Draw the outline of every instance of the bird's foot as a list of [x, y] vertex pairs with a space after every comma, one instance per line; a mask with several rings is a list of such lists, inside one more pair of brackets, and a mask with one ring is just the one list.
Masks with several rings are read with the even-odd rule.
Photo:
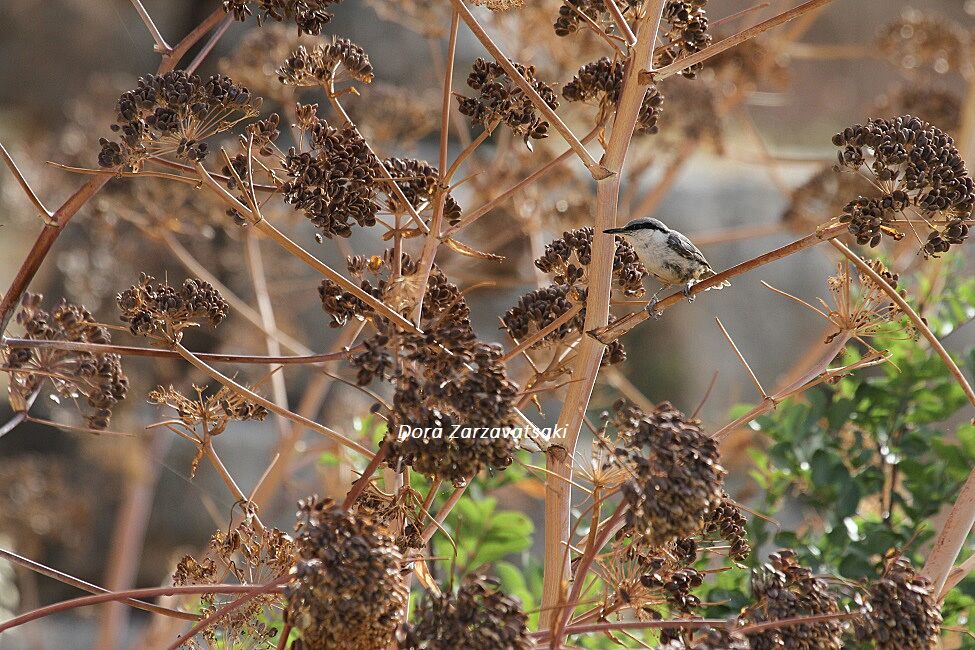
[[685, 286], [682, 292], [685, 297], [689, 302], [693, 302], [697, 296], [691, 292], [694, 283], [689, 283], [685, 285]]
[[658, 298], [655, 296], [651, 298], [646, 307], [646, 312], [657, 321], [662, 317], [662, 311], [657, 311]]

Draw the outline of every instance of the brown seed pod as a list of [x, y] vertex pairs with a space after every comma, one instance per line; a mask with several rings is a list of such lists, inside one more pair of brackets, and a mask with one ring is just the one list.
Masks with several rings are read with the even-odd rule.
[[930, 581], [918, 574], [907, 558], [896, 556], [888, 561], [882, 575], [870, 584], [866, 594], [857, 598], [864, 614], [863, 619], [858, 619], [856, 630], [857, 640], [864, 642], [872, 642], [878, 650], [926, 650], [936, 646], [941, 634], [942, 615]]
[[[257, 0], [258, 16], [258, 22], [262, 23], [268, 20], [279, 22], [287, 21], [292, 22], [298, 27], [300, 32], [312, 35], [320, 34], [324, 26], [330, 22], [334, 15], [328, 11], [331, 5], [338, 4], [342, 0]], [[226, 12], [233, 15], [236, 20], [242, 21], [252, 14], [251, 0], [224, 0], [223, 5]]]
[[178, 342], [186, 328], [195, 326], [205, 320], [215, 327], [223, 321], [230, 309], [229, 305], [215, 288], [206, 281], [192, 278], [186, 280], [177, 288], [165, 282], [157, 283], [153, 277], [142, 273], [139, 283], [118, 294], [116, 301], [121, 313], [121, 321], [128, 323], [131, 333], [138, 336], [157, 337], [173, 342]]
[[388, 533], [363, 513], [353, 515], [337, 507], [333, 501], [312, 496], [299, 502], [295, 540], [297, 560], [285, 591], [287, 602], [285, 621], [296, 628], [307, 647], [335, 650], [378, 650], [387, 647], [405, 614], [407, 595], [401, 552]]

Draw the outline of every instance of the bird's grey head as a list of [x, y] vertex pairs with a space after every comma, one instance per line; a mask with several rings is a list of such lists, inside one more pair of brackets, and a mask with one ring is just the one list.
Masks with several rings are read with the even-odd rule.
[[670, 229], [660, 221], [653, 218], [642, 218], [632, 220], [623, 227], [619, 228], [613, 228], [603, 231], [607, 234], [633, 235], [648, 234], [653, 231], [664, 233], [668, 233]]

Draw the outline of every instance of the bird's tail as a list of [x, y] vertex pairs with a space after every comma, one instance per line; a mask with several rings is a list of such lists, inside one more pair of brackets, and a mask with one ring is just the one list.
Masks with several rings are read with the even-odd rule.
[[[704, 291], [716, 290], [720, 290], [731, 285], [729, 281], [724, 281], [714, 286], [709, 287]], [[704, 281], [713, 277], [717, 274], [711, 270], [709, 270], [703, 274], [700, 281]]]

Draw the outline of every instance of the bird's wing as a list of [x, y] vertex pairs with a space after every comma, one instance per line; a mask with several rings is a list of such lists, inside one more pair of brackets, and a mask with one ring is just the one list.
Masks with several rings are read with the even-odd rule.
[[690, 260], [696, 261], [709, 268], [710, 266], [706, 259], [699, 249], [685, 236], [677, 232], [671, 232], [668, 238], [668, 245], [676, 252], [682, 256]]

